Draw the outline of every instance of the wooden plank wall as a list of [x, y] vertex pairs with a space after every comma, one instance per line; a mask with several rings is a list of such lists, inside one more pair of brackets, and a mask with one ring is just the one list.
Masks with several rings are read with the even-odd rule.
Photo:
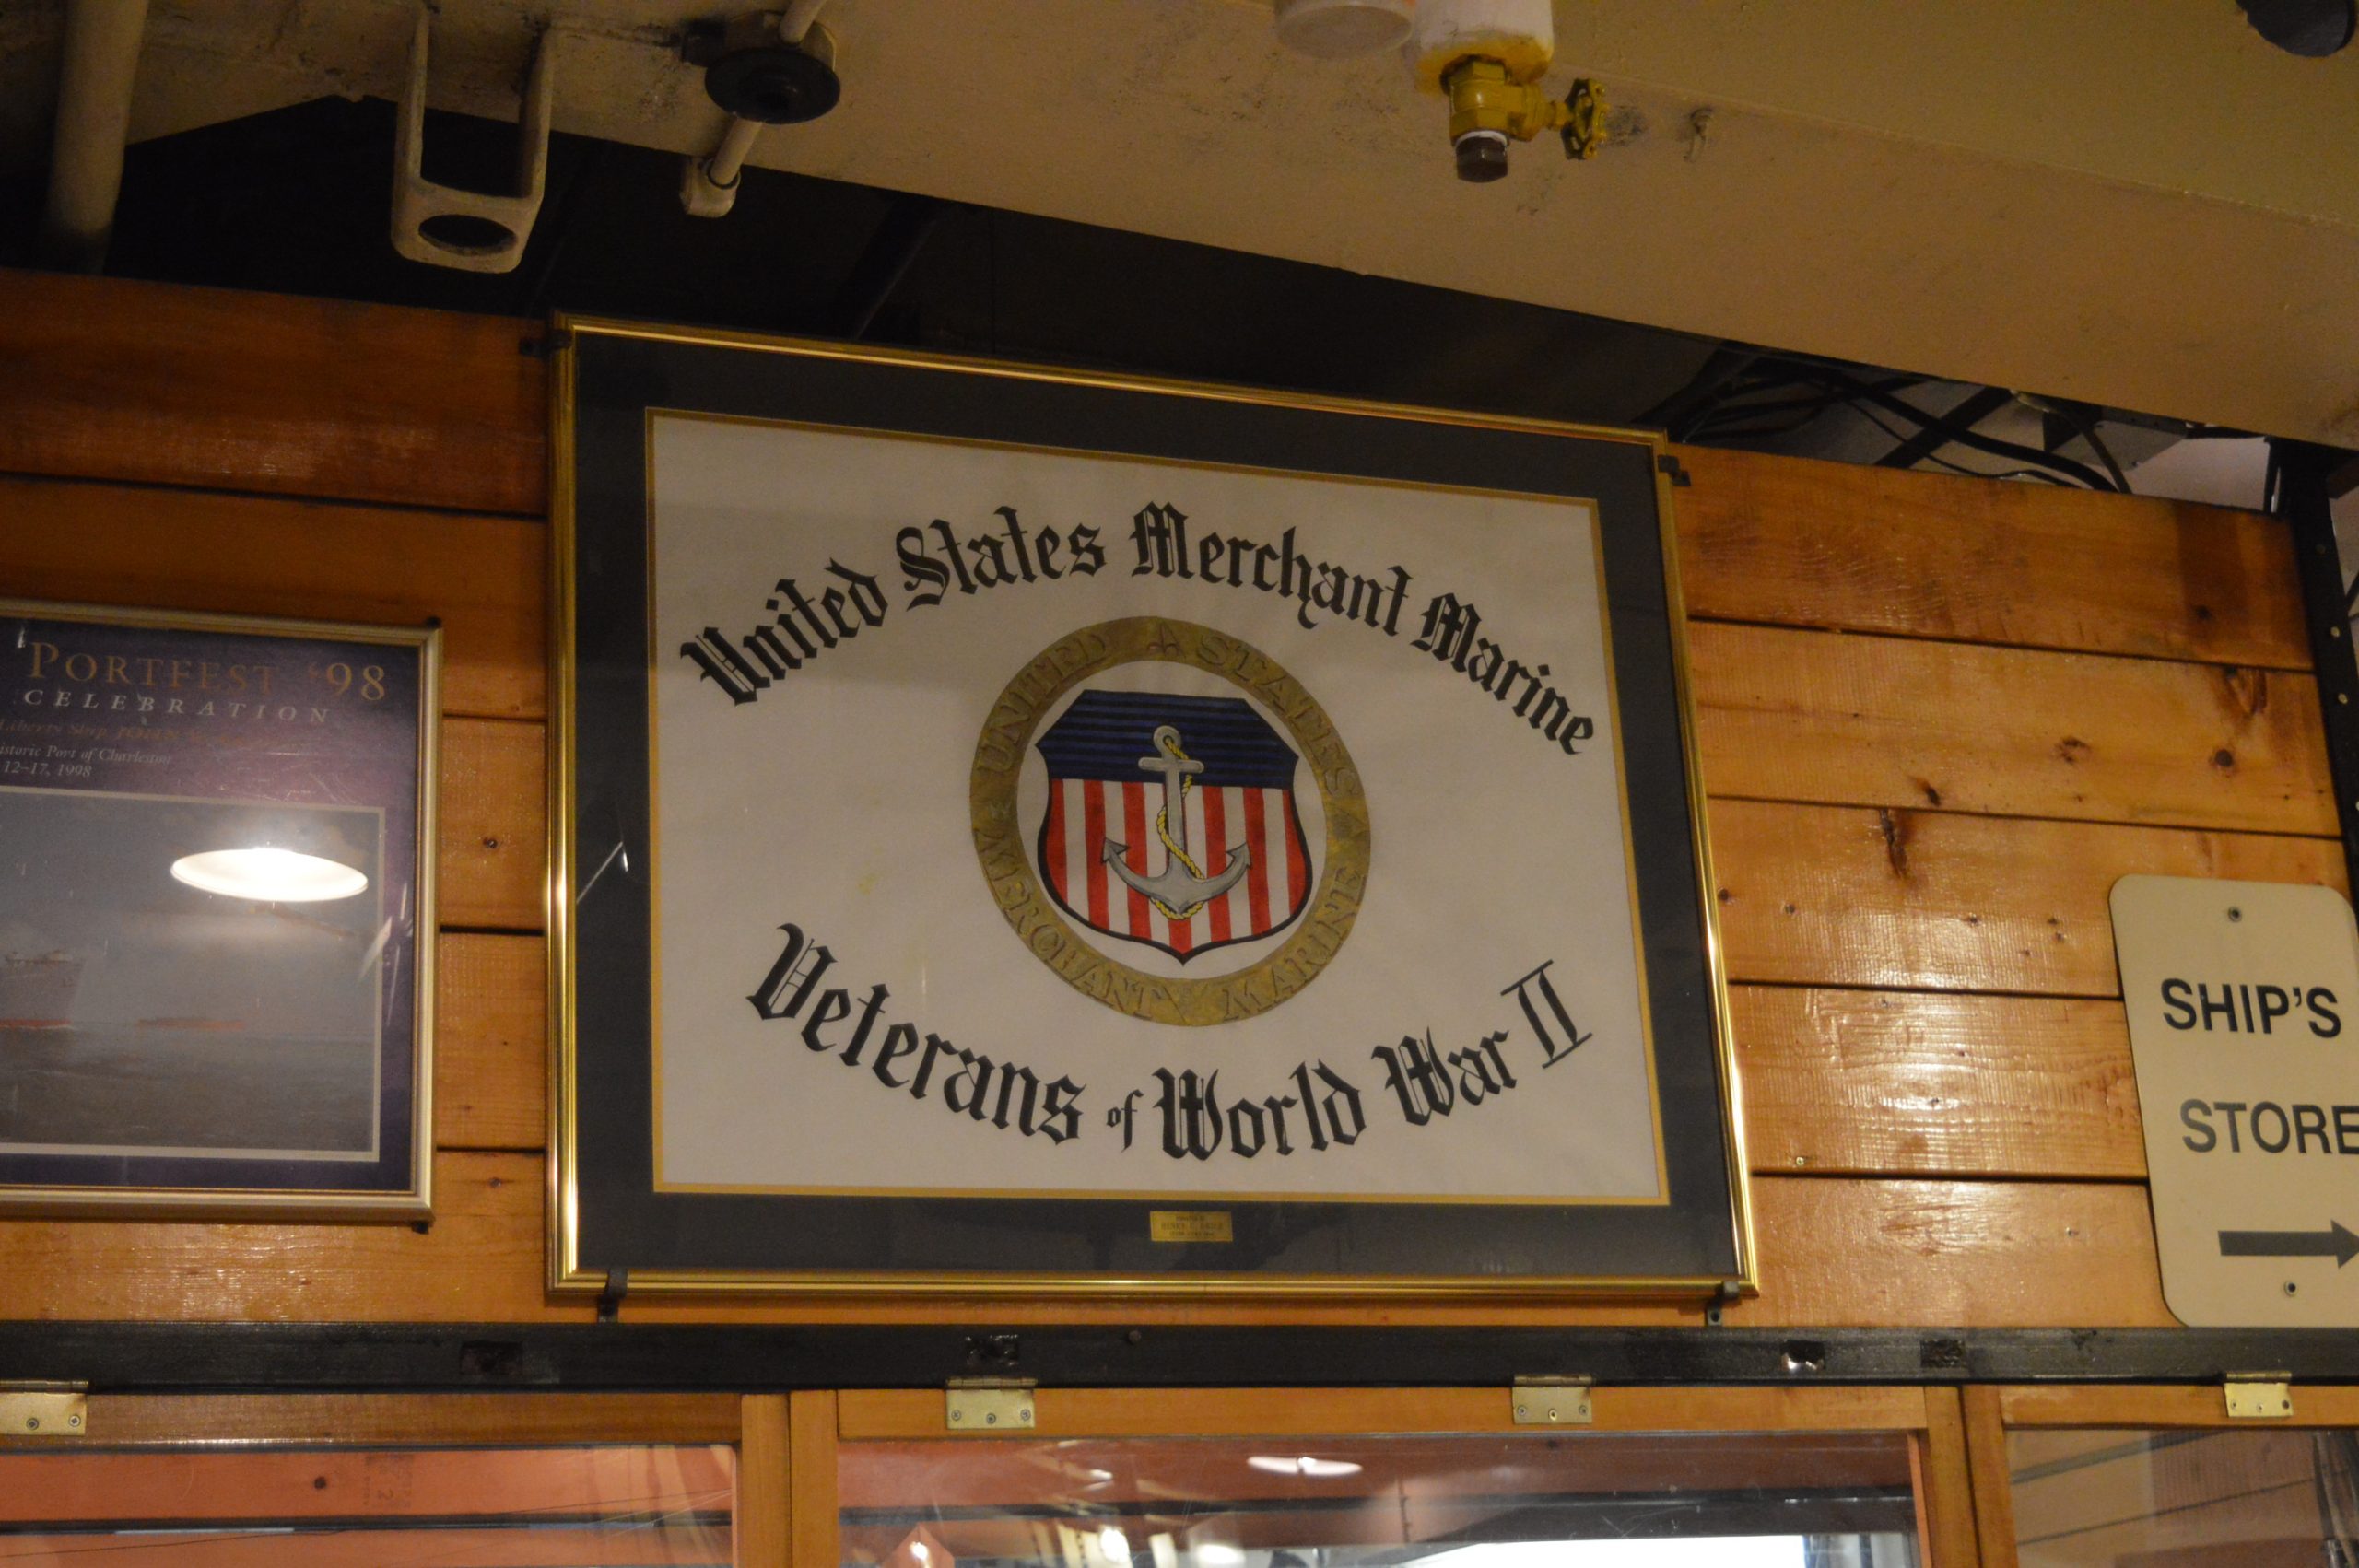
[[[2163, 1325], [2134, 1094], [2105, 899], [2112, 880], [2133, 870], [2344, 884], [2288, 538], [2271, 520], [2206, 507], [1691, 450], [1678, 502], [1697, 700], [1750, 1136], [1764, 1290], [1728, 1316], [1755, 1325]], [[0, 1221], [0, 1317], [586, 1320], [589, 1304], [545, 1298], [542, 942], [546, 373], [529, 324], [133, 284], [0, 274], [0, 588], [34, 596], [406, 622], [439, 614], [448, 626], [436, 1223], [428, 1234], [382, 1227]], [[1649, 1304], [1467, 1308], [931, 1305], [900, 1307], [672, 1302], [628, 1306], [632, 1318], [1283, 1321], [1691, 1322], [1695, 1309]]]

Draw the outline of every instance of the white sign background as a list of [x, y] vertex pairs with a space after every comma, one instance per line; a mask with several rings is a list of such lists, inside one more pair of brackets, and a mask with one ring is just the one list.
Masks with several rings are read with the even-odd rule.
[[[1666, 1199], [1642, 1004], [1591, 507], [1575, 502], [659, 415], [651, 433], [657, 965], [657, 1187], [672, 1190], [1090, 1194], [1653, 1202]], [[1008, 681], [1058, 638], [1095, 623], [1144, 614], [1191, 621], [1245, 640], [1277, 662], [1322, 707], [1358, 765], [1373, 830], [1367, 893], [1351, 935], [1309, 986], [1256, 1018], [1197, 1028], [1133, 1019], [1077, 992], [1032, 954], [994, 905], [970, 832], [969, 780], [983, 718]], [[779, 956], [788, 921], [836, 957], [823, 986], [890, 991], [882, 1017], [1083, 1089], [1077, 1136], [1061, 1143], [993, 1127], [805, 1047], [799, 1019], [762, 1020], [746, 1000]], [[1156, 1068], [1218, 1073], [1221, 1099], [1284, 1094], [1299, 1062], [1323, 1063], [1359, 1088], [1367, 1126], [1353, 1146], [1198, 1161], [1167, 1156], [1154, 1114]], [[1300, 554], [1384, 581], [1396, 563], [1412, 574], [1397, 637], [1342, 618], [1247, 587], [1133, 574], [1133, 517], [1151, 502], [1177, 507], [1191, 530], [1274, 545], [1291, 527]], [[875, 577], [890, 605], [883, 619], [738, 706], [676, 650], [708, 626], [734, 640], [762, 622], [781, 577], [816, 594], [830, 561]], [[895, 535], [945, 519], [962, 539], [1003, 530], [1000, 507], [1014, 507], [1028, 531], [1094, 526], [1107, 563], [1096, 575], [989, 588], [912, 609]], [[1571, 757], [1460, 672], [1412, 647], [1428, 600], [1447, 591], [1480, 608], [1483, 634], [1547, 679], [1596, 730]], [[1445, 1055], [1496, 1032], [1517, 1087], [1417, 1128], [1404, 1119], [1372, 1049], [1427, 1034]], [[1587, 1043], [1552, 1069], [1508, 987], [1543, 962]], [[1087, 684], [1131, 690], [1214, 691], [1201, 672], [1134, 662]], [[1224, 949], [1185, 966], [1133, 942], [1122, 961], [1156, 974], [1222, 973], [1264, 950]], [[1317, 848], [1315, 778], [1306, 764], [1296, 783]], [[1136, 1090], [1131, 1147], [1108, 1118]]]
[[2359, 932], [2349, 902], [2334, 888], [2135, 874], [2116, 882], [2110, 902], [2148, 1158], [2149, 1177], [2165, 1301], [2180, 1320], [2196, 1327], [2347, 1327], [2359, 1322], [2359, 1268], [2327, 1248], [2359, 1246], [2331, 1227], [2359, 1225]]

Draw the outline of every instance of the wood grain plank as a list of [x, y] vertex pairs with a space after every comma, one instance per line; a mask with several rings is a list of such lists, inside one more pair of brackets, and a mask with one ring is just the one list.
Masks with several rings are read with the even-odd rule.
[[788, 1396], [789, 1474], [790, 1480], [789, 1561], [799, 1568], [835, 1568], [840, 1563], [837, 1394], [831, 1390], [795, 1390]]
[[1688, 611], [1708, 617], [2299, 670], [2311, 667], [2288, 530], [2268, 517], [2184, 502], [2124, 497], [1683, 446], [1676, 452], [1694, 482], [1673, 495]]
[[[1038, 1426], [1025, 1440], [1108, 1437], [1290, 1436], [1530, 1432], [1514, 1424], [1503, 1391], [1495, 1387], [1042, 1389], [1036, 1401]], [[1603, 1433], [1759, 1432], [1904, 1430], [1924, 1426], [1926, 1416], [1921, 1391], [1906, 1388], [1684, 1388], [1611, 1387], [1597, 1391], [1590, 1431]], [[944, 1398], [941, 1390], [843, 1390], [838, 1394], [840, 1434], [844, 1442], [944, 1439]]]
[[1762, 1265], [1762, 1295], [1726, 1311], [1730, 1323], [1757, 1326], [2176, 1327], [2162, 1300], [2146, 1190], [2141, 1184], [1755, 1178], [1756, 1224]]
[[[591, 1321], [589, 1298], [547, 1299], [543, 1289], [543, 1162], [533, 1154], [450, 1152], [437, 1155], [437, 1217], [427, 1235], [404, 1226], [0, 1221], [0, 1318], [219, 1321]], [[1761, 1297], [1728, 1308], [1729, 1322], [1762, 1326], [2165, 1326], [2143, 1187], [2123, 1184], [1759, 1177], [1754, 1185], [1764, 1273]], [[946, 1298], [875, 1302], [632, 1298], [623, 1312], [627, 1321], [1390, 1325], [1701, 1325], [1700, 1307], [1689, 1303], [1099, 1302]]]
[[736, 1568], [791, 1568], [792, 1557], [789, 1395], [781, 1394], [749, 1395], [743, 1398], [734, 1524]]
[[542, 1290], [543, 1162], [526, 1154], [442, 1153], [435, 1157], [435, 1222], [425, 1235], [406, 1225], [0, 1221], [0, 1317], [207, 1321], [358, 1320], [480, 1321], [592, 1320], [593, 1307], [552, 1311]]
[[126, 1535], [11, 1533], [6, 1559], [24, 1564], [81, 1563], [98, 1552], [107, 1568], [385, 1568], [389, 1564], [431, 1564], [433, 1568], [609, 1568], [618, 1562], [663, 1564], [667, 1568], [726, 1568], [730, 1562], [728, 1534], [698, 1524], [649, 1522], [599, 1526], [540, 1525], [528, 1530], [506, 1525], [491, 1527], [438, 1525], [428, 1528], [320, 1527], [268, 1531], [213, 1527], [193, 1533], [158, 1531]]
[[2095, 996], [2118, 995], [2107, 894], [2120, 875], [2141, 872], [2321, 884], [2348, 892], [2341, 848], [2333, 840], [1977, 816], [1959, 813], [1715, 801], [1709, 807], [1723, 937], [1731, 978], [1744, 981]]
[[[2117, 994], [2106, 894], [2118, 876], [2138, 872], [2346, 885], [2340, 848], [2330, 840], [1919, 812], [1723, 801], [1711, 805], [1723, 927], [1733, 978], [1768, 982], [2104, 996]], [[442, 919], [447, 926], [522, 930], [539, 929], [546, 850], [539, 725], [452, 720], [444, 727]]]
[[1707, 623], [1692, 626], [1689, 643], [1703, 779], [1715, 795], [2332, 836], [2339, 832], [2315, 679], [2306, 673]]
[[[1832, 1174], [2142, 1179], [2143, 1146], [2122, 1009], [2115, 1000], [1739, 986], [1731, 994], [1749, 1147], [1755, 1171]], [[526, 935], [450, 933], [441, 938], [437, 1108], [440, 1148], [536, 1151], [546, 1145], [546, 979], [542, 941]]]
[[533, 936], [462, 932], [440, 936], [436, 976], [438, 994], [435, 1080], [436, 1145], [441, 1149], [536, 1151], [546, 1147], [546, 977], [544, 942]]
[[1919, 1499], [1929, 1568], [1979, 1568], [1983, 1560], [1978, 1545], [1965, 1422], [1957, 1388], [1930, 1387], [1921, 1391], [1926, 1411], [1926, 1433], [1919, 1451], [1921, 1485]]
[[438, 917], [443, 927], [528, 931], [543, 928], [546, 848], [542, 724], [520, 721], [448, 719], [441, 732]]
[[1978, 1532], [1985, 1568], [2019, 1568], [2020, 1555], [2000, 1388], [1977, 1384], [1963, 1389], [1963, 1410]]
[[256, 1444], [314, 1446], [531, 1445], [603, 1443], [722, 1445], [738, 1441], [739, 1399], [736, 1396], [702, 1394], [559, 1394], [508, 1391], [488, 1394], [92, 1395], [88, 1431], [75, 1446]]
[[2291, 1422], [2259, 1427], [2251, 1422], [2232, 1421], [2225, 1414], [2223, 1392], [2217, 1384], [2208, 1387], [2119, 1386], [2005, 1386], [1997, 1390], [2006, 1425], [2017, 1428], [2072, 1428], [2135, 1430], [2235, 1427], [2245, 1430], [2278, 1430], [2287, 1426], [2359, 1426], [2359, 1387], [2299, 1385], [2294, 1390], [2294, 1414]]
[[[1731, 993], [1750, 1156], [1755, 1171], [1833, 1174], [2143, 1179], [2143, 1143], [2123, 1015], [2118, 1001], [1771, 987], [1736, 987]], [[528, 936], [458, 933], [441, 939], [441, 1047], [437, 1063], [439, 1147], [534, 1151], [546, 1145], [546, 985], [542, 943]]]
[[1731, 995], [1749, 1154], [1754, 1170], [1848, 1174], [2144, 1179], [2146, 1162], [2124, 1012], [2118, 1001], [1791, 988], [1735, 987]]
[[518, 346], [541, 333], [537, 322], [337, 301], [17, 271], [0, 272], [0, 472], [123, 480], [538, 516], [546, 510], [547, 366]]
[[[1760, 1327], [1990, 1326], [2176, 1326], [2162, 1302], [2145, 1190], [2131, 1184], [1763, 1177], [1755, 1178], [1755, 1222], [1763, 1270], [1761, 1294], [1724, 1309], [1728, 1324]], [[1698, 1327], [1701, 1316], [1692, 1305], [1635, 1302], [1455, 1304], [1372, 1302], [1351, 1304], [1180, 1303], [1140, 1305], [945, 1301], [818, 1306], [816, 1315], [868, 1321], [929, 1321], [1555, 1326], [1659, 1324]], [[809, 1305], [649, 1303], [625, 1311], [632, 1320], [812, 1320]]]
[[448, 713], [511, 718], [540, 717], [545, 709], [546, 528], [517, 518], [340, 506], [287, 499], [19, 478], [0, 478], [0, 582], [11, 595], [49, 600], [410, 626], [439, 616], [443, 622], [443, 704]]
[[0, 1527], [16, 1535], [24, 1526], [89, 1520], [115, 1527], [263, 1521], [321, 1524], [343, 1518], [457, 1520], [532, 1513], [616, 1521], [729, 1508], [734, 1480], [733, 1457], [718, 1446], [629, 1445], [594, 1434], [589, 1441], [562, 1446], [501, 1448], [492, 1453], [430, 1447], [366, 1453], [290, 1453], [283, 1450], [143, 1453], [102, 1452], [13, 1457], [0, 1464]]

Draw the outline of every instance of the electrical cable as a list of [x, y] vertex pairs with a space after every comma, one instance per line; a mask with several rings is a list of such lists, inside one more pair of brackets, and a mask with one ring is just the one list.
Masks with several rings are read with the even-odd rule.
[[[1943, 440], [2031, 466], [2048, 478], [2059, 474], [2091, 489], [2127, 492], [2127, 475], [2089, 429], [2082, 430], [2106, 466], [2107, 473], [2057, 453], [1984, 435], [1892, 395], [1896, 392], [1925, 382], [1926, 377], [1897, 375], [1864, 379], [1837, 364], [1803, 356], [1766, 357], [1755, 371], [1741, 379], [1733, 378], [1701, 406], [1680, 419], [1675, 439], [1699, 439], [1712, 434], [1714, 423], [1748, 417], [1761, 410], [1758, 403], [1749, 408], [1743, 400], [1794, 386], [1816, 386], [1862, 415], [1869, 403]], [[1953, 472], [1988, 477], [2025, 476], [2024, 469], [1991, 474], [1932, 456], [1928, 460]], [[1876, 421], [1877, 427], [1901, 442], [1912, 439]], [[1746, 436], [1788, 433], [1747, 431]], [[1797, 429], [1817, 416], [1813, 415], [1796, 425]]]
[[1851, 392], [1854, 395], [1928, 430], [1938, 430], [1953, 443], [2063, 474], [2092, 489], [2115, 490], [2107, 476], [2077, 461], [1957, 427], [1842, 371], [1823, 371], [1830, 382]]
[[[2076, 487], [2056, 474], [2023, 468], [1996, 471], [1976, 470], [1942, 458], [1936, 453], [1928, 453], [1923, 460], [1953, 473], [1966, 476], [1999, 480], [2028, 479], [2063, 487]], [[1856, 404], [1848, 404], [1863, 419], [1895, 440], [1907, 439], [1904, 435], [1876, 417], [1869, 409]]]
[[2124, 472], [2097, 433], [2095, 423], [2080, 406], [2067, 404], [2055, 404], [2055, 411], [2075, 428], [2104, 464], [2115, 483], [2115, 488], [2121, 493], [2130, 493], [2130, 486]]
[[[1785, 370], [1754, 376], [1742, 385], [1732, 380], [1705, 404], [1684, 415], [1672, 433], [1675, 439], [1688, 440], [1723, 435], [1722, 424], [1777, 411], [1809, 411], [1788, 429], [1770, 432], [1744, 431], [1745, 435], [1789, 433], [1805, 427], [1825, 413], [1848, 401], [1840, 392], [1829, 388], [1814, 376]], [[1898, 391], [1921, 382], [1923, 378], [1894, 375], [1877, 383], [1882, 391]], [[1761, 394], [1782, 392], [1790, 388], [1813, 388], [1812, 396], [1764, 401]]]

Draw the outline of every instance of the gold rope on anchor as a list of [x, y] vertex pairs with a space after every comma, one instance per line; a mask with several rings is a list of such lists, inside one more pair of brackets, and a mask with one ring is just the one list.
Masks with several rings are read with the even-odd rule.
[[[1156, 825], [1157, 835], [1168, 855], [1185, 868], [1191, 877], [1205, 881], [1205, 873], [1169, 833], [1168, 820], [1170, 807], [1168, 801], [1158, 811]], [[1150, 901], [1171, 920], [1186, 920], [1207, 902], [1201, 899], [1178, 909], [1156, 896]], [[1175, 735], [1165, 734], [1156, 736], [1158, 751], [1179, 762], [1192, 762], [1180, 747]], [[1187, 792], [1193, 787], [1188, 776], [1182, 773], [1180, 777], [1180, 806], [1184, 815]]]

